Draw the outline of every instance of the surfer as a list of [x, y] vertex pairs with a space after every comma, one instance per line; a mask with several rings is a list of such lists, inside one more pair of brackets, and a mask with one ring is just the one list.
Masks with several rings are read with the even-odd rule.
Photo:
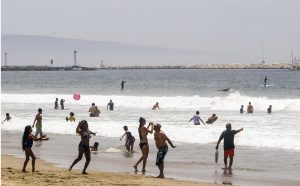
[[55, 101], [55, 105], [54, 109], [59, 109], [58, 103], [58, 99], [57, 97]]
[[268, 85], [267, 84], [267, 75], [264, 80], [264, 86]]
[[269, 105], [269, 109], [268, 107], [267, 111], [270, 115], [272, 111], [272, 105]]
[[64, 104], [65, 100], [63, 99], [60, 100], [61, 109], [64, 110]]
[[164, 171], [163, 173], [164, 167], [164, 159], [168, 151], [168, 148], [167, 141], [173, 149], [174, 148], [177, 146], [174, 146], [170, 139], [168, 138], [164, 132], [159, 129], [161, 129], [161, 125], [157, 123], [157, 124], [154, 125], [154, 132], [155, 130], [154, 137], [155, 143], [158, 150], [156, 160], [156, 165], [158, 166], [160, 173], [156, 178], [164, 178]]
[[82, 174], [87, 174], [86, 171], [87, 168], [91, 159], [89, 141], [91, 136], [89, 135], [91, 134], [95, 136], [97, 134], [95, 133], [90, 131], [88, 127], [88, 124], [86, 120], [81, 120], [83, 121], [80, 121], [76, 129], [76, 133], [77, 133], [81, 136], [81, 140], [78, 147], [78, 156], [74, 161], [71, 166], [70, 165], [69, 171], [71, 171], [74, 165], [79, 162], [82, 158], [83, 154], [85, 154], [86, 160]]
[[212, 124], [219, 118], [215, 115], [217, 114], [213, 114], [211, 117], [210, 116], [206, 122], [208, 124]]
[[125, 90], [124, 89], [124, 84], [127, 82], [123, 80], [122, 79], [121, 86], [121, 91]]
[[70, 112], [70, 116], [68, 117], [66, 117], [66, 121], [75, 122], [75, 120], [74, 113], [72, 112]]
[[229, 88], [225, 88], [227, 89], [223, 89], [222, 91], [229, 91]]
[[[235, 146], [234, 143], [234, 138], [235, 134], [236, 134], [242, 131], [244, 129], [242, 128], [238, 130], [231, 130], [231, 123], [227, 123], [226, 126], [226, 130], [222, 132], [221, 136], [220, 136], [216, 146], [216, 150], [218, 150], [219, 143], [224, 139], [224, 160], [225, 170], [231, 170], [232, 165], [233, 161], [234, 151]], [[227, 168], [227, 160], [228, 156], [230, 159], [229, 165]]]
[[242, 115], [244, 111], [244, 109], [243, 111], [244, 107], [245, 106], [241, 105], [240, 112]]
[[9, 114], [10, 113], [6, 113], [6, 117], [2, 123], [1, 124], [5, 122], [6, 121], [12, 120], [11, 119], [11, 118]]
[[156, 103], [153, 107], [152, 110], [159, 109], [160, 109], [159, 104], [157, 101]]
[[112, 101], [111, 99], [110, 101], [107, 105], [107, 111], [109, 107], [109, 110], [113, 111], [114, 109], [114, 103]]
[[253, 113], [253, 109], [254, 111], [252, 104], [251, 106], [251, 102], [249, 102], [249, 104], [247, 108], [247, 113]]
[[134, 135], [133, 137], [130, 131], [128, 131], [128, 127], [125, 125], [123, 128], [125, 132], [124, 135], [120, 138], [120, 142], [122, 140], [124, 136], [126, 136], [125, 141], [125, 146], [128, 152], [133, 151], [133, 148], [135, 140]]
[[33, 129], [36, 124], [36, 130], [35, 137], [36, 137], [40, 134], [41, 139], [42, 138], [46, 136], [47, 135], [43, 135], [42, 128], [42, 118], [41, 113], [42, 115], [42, 110], [40, 107], [38, 110], [38, 114], [37, 114], [33, 123], [32, 127]]
[[37, 138], [31, 134], [32, 130], [32, 127], [29, 125], [25, 127], [22, 139], [22, 148], [25, 153], [26, 158], [24, 162], [22, 171], [23, 173], [27, 173], [26, 168], [28, 162], [31, 156], [32, 160], [32, 172], [35, 172], [35, 162], [36, 158], [31, 148], [32, 148], [33, 142], [34, 141], [44, 140], [48, 140], [48, 138], [44, 138], [44, 137]]
[[205, 124], [202, 119], [201, 119], [199, 115], [201, 113], [198, 111], [196, 111], [196, 115], [193, 116], [188, 122], [192, 121], [193, 120], [194, 121], [194, 125], [200, 125], [200, 120], [205, 126]]
[[133, 167], [135, 170], [135, 172], [138, 172], [137, 165], [138, 167], [139, 163], [143, 161], [142, 175], [143, 173], [144, 175], [146, 171], [145, 169], [149, 152], [149, 146], [147, 137], [148, 133], [152, 134], [153, 132], [153, 124], [154, 123], [150, 122], [147, 127], [145, 127], [146, 121], [143, 117], [140, 117], [139, 122], [139, 126], [138, 131], [140, 139], [140, 143], [139, 144], [142, 154], [142, 155], [140, 158]]

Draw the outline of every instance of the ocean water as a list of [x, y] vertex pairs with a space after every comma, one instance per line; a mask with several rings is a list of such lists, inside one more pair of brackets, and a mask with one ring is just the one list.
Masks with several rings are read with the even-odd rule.
[[[236, 136], [235, 145], [256, 148], [263, 148], [288, 149], [300, 151], [300, 121], [298, 117], [300, 110], [300, 73], [286, 70], [102, 70], [98, 71], [76, 71], [40, 72], [1, 72], [1, 79], [2, 92], [1, 97], [1, 119], [5, 119], [5, 113], [9, 112], [14, 119], [2, 125], [2, 130], [23, 132], [25, 125], [32, 124], [38, 108], [43, 108], [43, 131], [48, 134], [68, 134], [75, 135], [76, 124], [64, 121], [72, 110], [78, 120], [87, 119], [91, 131], [97, 131], [99, 136], [108, 137], [120, 137], [123, 132], [122, 126], [128, 125], [130, 131], [137, 137], [138, 120], [140, 116], [145, 117], [148, 122], [153, 121], [161, 124], [163, 129], [173, 141], [180, 143], [197, 144], [211, 144], [215, 143], [228, 122], [232, 123], [233, 129], [244, 128], [243, 132]], [[201, 117], [204, 121], [214, 113], [220, 118], [212, 125], [195, 126], [187, 121], [193, 116], [198, 109]], [[101, 110], [100, 118], [89, 118], [88, 109], [93, 101]], [[239, 114], [240, 104], [246, 107], [250, 100], [254, 108], [254, 114]], [[56, 97], [65, 99], [66, 110], [54, 110], [54, 102]], [[106, 105], [111, 98], [115, 105], [115, 111], [106, 111]], [[76, 91], [82, 95], [80, 101], [75, 101], [72, 96]], [[122, 80], [126, 80], [125, 91], [120, 92], [120, 84]], [[161, 110], [150, 110], [157, 101], [160, 105]], [[273, 105], [273, 113], [268, 115], [266, 111], [269, 105]], [[267, 87], [263, 86], [264, 77], [268, 77]], [[226, 88], [231, 88], [228, 92], [219, 91]]]

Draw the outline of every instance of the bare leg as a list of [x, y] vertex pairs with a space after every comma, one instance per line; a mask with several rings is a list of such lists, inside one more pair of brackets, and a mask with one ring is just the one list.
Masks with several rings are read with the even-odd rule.
[[233, 157], [230, 157], [230, 160], [228, 169], [230, 170], [232, 166], [233, 162]]
[[145, 169], [147, 161], [149, 151], [149, 147], [148, 144], [146, 145], [144, 145], [142, 150], [143, 156], [143, 164], [142, 173], [145, 173], [147, 171]]
[[25, 154], [26, 158], [24, 162], [22, 172], [27, 173], [26, 168], [27, 164], [29, 160], [29, 155], [26, 150], [25, 148]]
[[69, 170], [70, 172], [72, 170], [73, 166], [81, 160], [84, 152], [82, 148], [79, 148], [79, 152], [78, 156], [74, 161], [70, 167]]
[[164, 172], [163, 174], [164, 166], [165, 165], [161, 164], [159, 165], [158, 166], [158, 167], [160, 171], [160, 174], [155, 178], [164, 178]]
[[85, 154], [86, 160], [83, 171], [82, 170], [82, 174], [87, 174], [86, 171], [87, 168], [91, 159], [90, 151], [89, 147], [88, 150], [85, 150]]
[[133, 167], [134, 167], [135, 171], [138, 172], [138, 171], [137, 167], [139, 163], [143, 160], [143, 155], [136, 163]]
[[225, 169], [227, 169], [227, 157], [224, 157], [224, 161]]

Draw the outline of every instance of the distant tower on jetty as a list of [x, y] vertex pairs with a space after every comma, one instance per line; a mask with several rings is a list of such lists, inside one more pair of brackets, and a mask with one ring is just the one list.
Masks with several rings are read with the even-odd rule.
[[264, 46], [263, 44], [262, 51], [262, 62], [260, 63], [265, 64], [266, 64], [265, 60], [264, 51]]
[[50, 62], [51, 65], [53, 65], [53, 59], [51, 59]]
[[5, 65], [7, 68], [7, 52], [5, 52]]
[[75, 69], [77, 67], [76, 56], [77, 52], [78, 51], [74, 50], [74, 61]]

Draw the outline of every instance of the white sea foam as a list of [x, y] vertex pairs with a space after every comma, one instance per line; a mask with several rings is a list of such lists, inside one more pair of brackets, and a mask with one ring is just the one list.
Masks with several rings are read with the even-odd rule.
[[72, 105], [83, 106], [89, 105], [94, 102], [101, 107], [106, 107], [107, 102], [111, 99], [114, 101], [116, 108], [126, 107], [129, 108], [151, 108], [155, 102], [159, 102], [161, 108], [174, 110], [179, 109], [179, 110], [192, 109], [228, 110], [227, 111], [239, 110], [241, 104], [242, 105], [247, 106], [250, 101], [254, 107], [254, 111], [265, 111], [269, 105], [273, 105], [273, 108], [279, 111], [300, 111], [300, 99], [271, 99], [264, 97], [253, 97], [242, 95], [238, 92], [234, 92], [225, 97], [201, 97], [196, 95], [194, 96], [157, 97], [135, 96], [119, 96], [111, 95], [113, 96], [90, 95], [81, 95], [81, 99], [79, 101], [75, 101], [71, 95], [38, 94], [1, 94], [2, 104], [9, 103], [15, 103], [13, 104], [22, 103], [45, 104], [54, 104], [55, 97], [63, 98], [67, 101], [65, 103], [66, 107], [71, 107]]

